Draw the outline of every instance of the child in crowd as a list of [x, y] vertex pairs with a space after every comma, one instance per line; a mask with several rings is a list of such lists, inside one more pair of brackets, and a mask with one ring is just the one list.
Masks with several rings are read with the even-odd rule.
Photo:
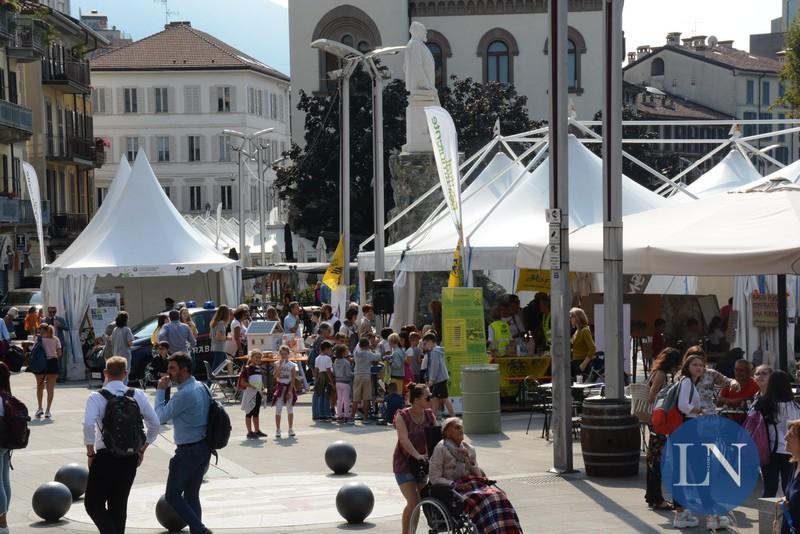
[[349, 357], [349, 348], [345, 345], [338, 345], [335, 350], [335, 360], [333, 364], [333, 371], [336, 387], [336, 415], [339, 423], [345, 423], [350, 417], [351, 389], [354, 373]]
[[401, 345], [401, 341], [398, 334], [393, 333], [388, 336], [388, 342], [390, 346], [390, 356], [387, 360], [389, 363], [389, 369], [391, 382], [396, 384], [398, 393], [403, 391], [405, 376], [405, 352]]
[[239, 379], [239, 388], [243, 389], [241, 409], [246, 412], [245, 421], [248, 439], [256, 439], [268, 436], [259, 429], [259, 416], [264, 384], [261, 367], [262, 353], [256, 349], [249, 352], [249, 359], [246, 365], [242, 369]]
[[289, 360], [290, 350], [288, 346], [282, 345], [279, 350], [280, 360], [275, 364], [274, 377], [277, 381], [273, 396], [272, 403], [276, 407], [275, 418], [276, 428], [275, 437], [280, 439], [281, 435], [280, 425], [283, 408], [286, 407], [289, 428], [288, 433], [289, 437], [294, 437], [293, 424], [293, 408], [297, 399], [297, 395], [295, 387], [295, 382], [297, 375], [297, 365]]
[[409, 334], [409, 346], [406, 352], [409, 359], [413, 377], [412, 381], [418, 384], [423, 382], [421, 375], [421, 369], [422, 351], [419, 345], [421, 337], [419, 332], [415, 331], [411, 331]]
[[392, 335], [393, 331], [391, 328], [385, 328], [381, 330], [379, 345], [381, 356], [390, 356], [393, 350], [390, 345], [389, 338]]
[[[160, 341], [157, 346], [157, 352], [154, 356], [150, 364], [151, 373], [149, 377], [151, 381], [156, 382], [163, 376], [167, 374], [169, 351], [169, 341]], [[165, 391], [165, 401], [168, 401], [170, 397], [171, 387], [168, 387]]]
[[327, 420], [331, 418], [330, 409], [330, 397], [334, 386], [332, 369], [333, 365], [331, 357], [333, 345], [330, 341], [325, 340], [320, 345], [320, 351], [315, 360], [315, 365], [313, 369], [314, 381], [314, 391], [312, 397], [312, 420]]
[[387, 424], [393, 424], [396, 412], [404, 407], [404, 402], [403, 398], [398, 391], [396, 383], [392, 382], [387, 385], [387, 393], [384, 398], [384, 418]]

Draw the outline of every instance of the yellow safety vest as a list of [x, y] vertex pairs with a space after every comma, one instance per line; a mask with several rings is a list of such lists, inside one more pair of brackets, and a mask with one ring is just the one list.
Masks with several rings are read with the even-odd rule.
[[552, 333], [551, 326], [551, 313], [546, 313], [543, 317], [542, 321], [542, 325], [543, 335], [545, 339], [546, 344], [549, 345], [551, 344]]
[[506, 347], [509, 345], [512, 338], [509, 324], [505, 321], [501, 320], [496, 320], [489, 325], [493, 335], [493, 348], [496, 348], [501, 354], [505, 353]]

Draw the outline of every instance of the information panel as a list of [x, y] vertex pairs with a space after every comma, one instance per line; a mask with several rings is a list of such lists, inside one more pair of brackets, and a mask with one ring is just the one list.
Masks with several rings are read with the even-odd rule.
[[450, 377], [448, 384], [448, 391], [451, 397], [461, 397], [461, 367], [465, 365], [483, 364], [488, 362], [486, 350], [486, 338], [482, 288], [442, 288], [442, 306], [443, 310], [442, 327], [442, 345], [444, 349], [447, 367]]

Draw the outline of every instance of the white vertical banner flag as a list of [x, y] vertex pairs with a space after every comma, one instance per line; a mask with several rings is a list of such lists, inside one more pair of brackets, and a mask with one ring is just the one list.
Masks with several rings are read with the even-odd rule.
[[40, 257], [42, 269], [46, 265], [45, 256], [45, 245], [43, 237], [43, 225], [42, 216], [41, 197], [37, 173], [32, 165], [26, 161], [22, 161], [22, 166], [25, 177], [25, 181], [32, 208], [37, 231], [37, 235], [39, 243]]
[[459, 235], [463, 240], [463, 230], [462, 226], [460, 177], [458, 161], [458, 142], [456, 128], [450, 115], [446, 110], [438, 106], [425, 107], [427, 124], [432, 142], [434, 154], [440, 181], [447, 204]]

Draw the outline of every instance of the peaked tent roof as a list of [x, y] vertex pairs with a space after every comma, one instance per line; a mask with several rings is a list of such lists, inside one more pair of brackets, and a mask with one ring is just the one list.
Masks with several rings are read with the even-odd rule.
[[[166, 196], [155, 176], [144, 152], [141, 148], [132, 169], [119, 194], [119, 198], [108, 210], [100, 224], [89, 225], [67, 251], [47, 268], [58, 277], [80, 274], [92, 275], [159, 276], [180, 275], [232, 267], [236, 263], [209, 247], [207, 240], [192, 229]], [[164, 229], [169, 229], [169, 243], [159, 247], [152, 237], [164, 234]]]
[[[748, 159], [737, 150], [733, 148], [720, 162], [687, 186], [686, 190], [700, 198], [725, 193], [763, 178]], [[679, 191], [669, 199], [675, 202], [688, 202], [694, 199]]]
[[91, 62], [91, 69], [95, 71], [152, 70], [253, 70], [289, 82], [289, 76], [265, 64], [205, 32], [192, 28], [190, 22], [175, 22], [169, 24], [162, 31], [95, 57]]
[[[467, 260], [470, 269], [514, 269], [517, 245], [524, 241], [548, 242], [545, 212], [549, 205], [549, 158], [543, 161], [532, 173], [527, 173], [511, 188], [511, 183], [525, 167], [519, 163], [492, 187], [491, 194], [487, 193], [475, 201], [468, 199], [463, 202], [464, 231], [469, 247]], [[403, 269], [411, 271], [448, 271], [451, 267], [453, 254], [458, 238], [449, 214], [443, 213], [430, 230], [422, 229], [410, 237], [386, 248], [386, 266], [391, 270], [404, 252]], [[590, 151], [574, 136], [570, 135], [568, 149], [570, 198], [569, 219], [572, 227], [594, 223], [602, 220], [602, 160]], [[623, 175], [623, 214], [630, 214], [665, 205], [667, 200]], [[374, 253], [359, 254], [359, 269], [371, 271], [374, 267]], [[470, 187], [488, 182], [496, 172], [488, 167], [462, 195], [466, 199]]]

